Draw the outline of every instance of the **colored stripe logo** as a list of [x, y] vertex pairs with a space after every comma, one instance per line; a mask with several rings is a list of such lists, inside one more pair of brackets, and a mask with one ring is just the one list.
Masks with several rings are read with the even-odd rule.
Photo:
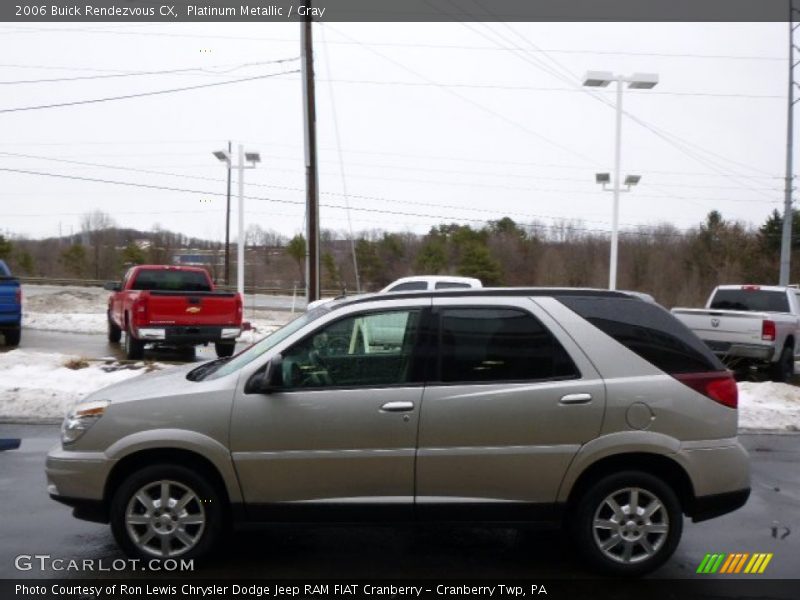
[[773, 557], [773, 553], [707, 553], [697, 568], [696, 573], [701, 574], [737, 574], [741, 573], [746, 574], [762, 574]]

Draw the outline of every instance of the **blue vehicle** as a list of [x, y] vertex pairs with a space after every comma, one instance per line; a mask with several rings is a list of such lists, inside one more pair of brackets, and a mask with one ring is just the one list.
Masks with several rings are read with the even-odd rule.
[[10, 270], [4, 261], [0, 260], [0, 333], [4, 338], [7, 346], [16, 346], [20, 343], [21, 333], [22, 297], [20, 282], [12, 275]]

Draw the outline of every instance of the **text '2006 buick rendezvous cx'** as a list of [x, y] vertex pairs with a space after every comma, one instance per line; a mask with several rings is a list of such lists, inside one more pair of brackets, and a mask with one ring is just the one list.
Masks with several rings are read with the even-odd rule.
[[589, 562], [609, 573], [636, 575], [653, 570], [670, 557], [681, 538], [684, 514], [697, 522], [738, 509], [750, 494], [748, 457], [737, 439], [737, 389], [733, 377], [699, 339], [663, 308], [637, 295], [597, 290], [508, 288], [359, 296], [328, 303], [303, 315], [232, 358], [152, 373], [97, 391], [75, 406], [62, 424], [62, 442], [49, 452], [46, 469], [50, 496], [73, 507], [76, 517], [109, 523], [117, 542], [128, 555], [147, 558], [196, 557], [209, 553], [227, 526], [257, 522], [321, 522], [328, 523], [433, 521], [517, 524], [540, 522], [560, 523]]

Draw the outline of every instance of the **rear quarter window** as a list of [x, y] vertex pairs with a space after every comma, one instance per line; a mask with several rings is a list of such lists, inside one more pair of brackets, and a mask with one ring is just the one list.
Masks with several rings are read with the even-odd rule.
[[423, 281], [418, 281], [414, 282], [406, 282], [398, 284], [389, 289], [388, 292], [413, 291], [422, 291], [427, 290], [427, 283]]
[[632, 298], [610, 298], [561, 296], [556, 299], [631, 351], [660, 369], [670, 374], [722, 371], [726, 368], [700, 339], [665, 309], [655, 304]]

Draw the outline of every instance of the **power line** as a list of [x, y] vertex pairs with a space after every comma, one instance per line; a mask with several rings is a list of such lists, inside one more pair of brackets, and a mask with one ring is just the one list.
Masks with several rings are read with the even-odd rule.
[[[576, 49], [572, 48], [547, 48], [538, 51], [557, 54], [631, 56], [666, 58], [724, 60], [751, 61], [771, 61], [778, 62], [787, 61], [785, 56], [717, 54], [616, 50], [602, 50], [587, 48]], [[192, 34], [168, 32], [103, 30], [98, 28], [38, 28], [31, 27], [11, 33], [37, 33], [41, 32], [54, 33], [78, 32], [99, 34], [208, 39], [219, 39], [237, 41], [253, 41], [297, 44], [297, 39], [268, 37], [242, 36], [213, 34]], [[373, 41], [362, 42], [373, 46], [391, 48], [414, 48], [452, 50], [503, 51], [495, 46], [479, 46], [467, 44], [446, 44]], [[361, 42], [346, 40], [331, 40], [327, 44], [336, 45], [359, 45]]]
[[[358, 79], [331, 79], [335, 83], [389, 86], [424, 87], [434, 86], [447, 88], [516, 91], [559, 92], [582, 93], [581, 89], [562, 87], [553, 87], [518, 85], [502, 84], [475, 84], [452, 82], [454, 83], [438, 83], [434, 84], [425, 82], [398, 81]], [[682, 97], [742, 98], [747, 99], [784, 99], [784, 96], [777, 94], [754, 94], [732, 93], [702, 92], [680, 92], [648, 91], [644, 96], [656, 95]]]
[[498, 118], [520, 130], [548, 144], [571, 154], [577, 156], [590, 163], [597, 162], [580, 152], [576, 151], [537, 132], [497, 111], [471, 99], [449, 88], [438, 86], [438, 83], [424, 75], [391, 58], [377, 50], [361, 43], [340, 31], [338, 33], [356, 42], [362, 47], [427, 82], [477, 108]]
[[[711, 160], [686, 147], [693, 146], [699, 150], [728, 161], [739, 166], [758, 171], [760, 170], [755, 168], [722, 156], [654, 126], [627, 111], [623, 110], [624, 114], [643, 127], [654, 133], [660, 138], [695, 160], [722, 174], [724, 168], [714, 164]], [[614, 104], [603, 96], [578, 85], [573, 74], [556, 60], [544, 53], [547, 58], [553, 63], [555, 67], [543, 64], [541, 60], [532, 61], [529, 57], [520, 57], [525, 61], [553, 76], [579, 89], [593, 98], [614, 109]], [[488, 25], [483, 25], [501, 39], [509, 43], [510, 47], [500, 45], [513, 53], [520, 49], [512, 41], [497, 32]], [[538, 50], [537, 46], [514, 29], [510, 25], [503, 23], [504, 26], [526, 43]], [[731, 179], [737, 179], [739, 174], [728, 169], [726, 175]], [[489, 38], [481, 31], [476, 33], [495, 43], [499, 43]], [[463, 26], [476, 31], [474, 27], [462, 22]], [[748, 184], [741, 186], [752, 190]], [[763, 193], [753, 190], [762, 195]]]
[[254, 76], [233, 80], [222, 81], [183, 87], [109, 97], [82, 100], [44, 105], [29, 106], [6, 109], [0, 109], [0, 113], [7, 113], [47, 109], [99, 103], [174, 93], [252, 81], [257, 80], [270, 78], [299, 72], [298, 69], [277, 73]]
[[[288, 59], [283, 59], [267, 61], [244, 63], [231, 66], [203, 67], [193, 67], [163, 70], [145, 71], [134, 71], [70, 77], [39, 79], [0, 81], [0, 85], [13, 85], [79, 81], [129, 77], [197, 72], [219, 75], [228, 73], [243, 68], [283, 63], [298, 59], [298, 57]], [[216, 71], [212, 69], [225, 69]]]
[[[104, 168], [153, 175], [158, 175], [223, 183], [223, 179], [148, 169], [43, 156], [0, 151], [0, 155], [48, 161], [97, 168]], [[462, 185], [470, 187], [480, 187], [517, 190], [522, 191], [596, 195], [597, 191], [539, 188], [478, 183], [480, 182], [446, 182], [434, 180], [384, 177], [364, 175], [360, 178], [379, 180], [430, 183], [442, 185]], [[347, 205], [350, 198], [365, 200], [453, 209], [496, 214], [495, 210], [475, 208], [459, 205], [445, 205], [405, 199], [397, 199], [371, 195], [347, 193], [346, 189], [343, 193], [321, 191], [323, 195], [344, 197]], [[780, 201], [769, 201], [728, 198], [713, 198], [693, 196], [669, 195], [654, 195], [645, 193], [636, 195], [642, 198], [664, 198], [672, 200], [696, 200], [711, 202], [779, 203]], [[302, 192], [303, 188], [291, 186], [258, 183], [247, 184], [256, 187], [263, 187], [285, 191]], [[535, 218], [551, 218], [556, 219], [561, 217], [550, 215], [515, 212], [509, 214]]]
[[[224, 196], [221, 192], [208, 191], [134, 182], [62, 174], [38, 171], [0, 167], [0, 171], [37, 176], [48, 177], [149, 189], [153, 190], [166, 191], [214, 196]], [[445, 222], [460, 222], [487, 223], [487, 219], [482, 219], [449, 215], [423, 213], [395, 210], [379, 209], [372, 207], [352, 207], [351, 210], [384, 215], [439, 219]], [[530, 217], [560, 219], [560, 223], [549, 225], [538, 223], [518, 223], [529, 228], [542, 228], [565, 227], [570, 220], [566, 218], [546, 215], [526, 215]], [[245, 198], [256, 201], [287, 204], [300, 206], [304, 205], [304, 201], [258, 196], [244, 196]], [[598, 233], [610, 233], [609, 229], [571, 227], [571, 229]], [[625, 235], [635, 235], [646, 236], [651, 233], [643, 230], [647, 226], [637, 225], [638, 231], [628, 231]], [[346, 210], [346, 206], [327, 204], [321, 204], [322, 207], [333, 209]], [[496, 215], [498, 211], [489, 211], [485, 209], [475, 209], [481, 212], [490, 212]], [[437, 208], [449, 208], [446, 206], [436, 205]], [[693, 230], [677, 230], [685, 233]], [[659, 231], [652, 234], [662, 235]], [[403, 202], [408, 205], [412, 202]]]

